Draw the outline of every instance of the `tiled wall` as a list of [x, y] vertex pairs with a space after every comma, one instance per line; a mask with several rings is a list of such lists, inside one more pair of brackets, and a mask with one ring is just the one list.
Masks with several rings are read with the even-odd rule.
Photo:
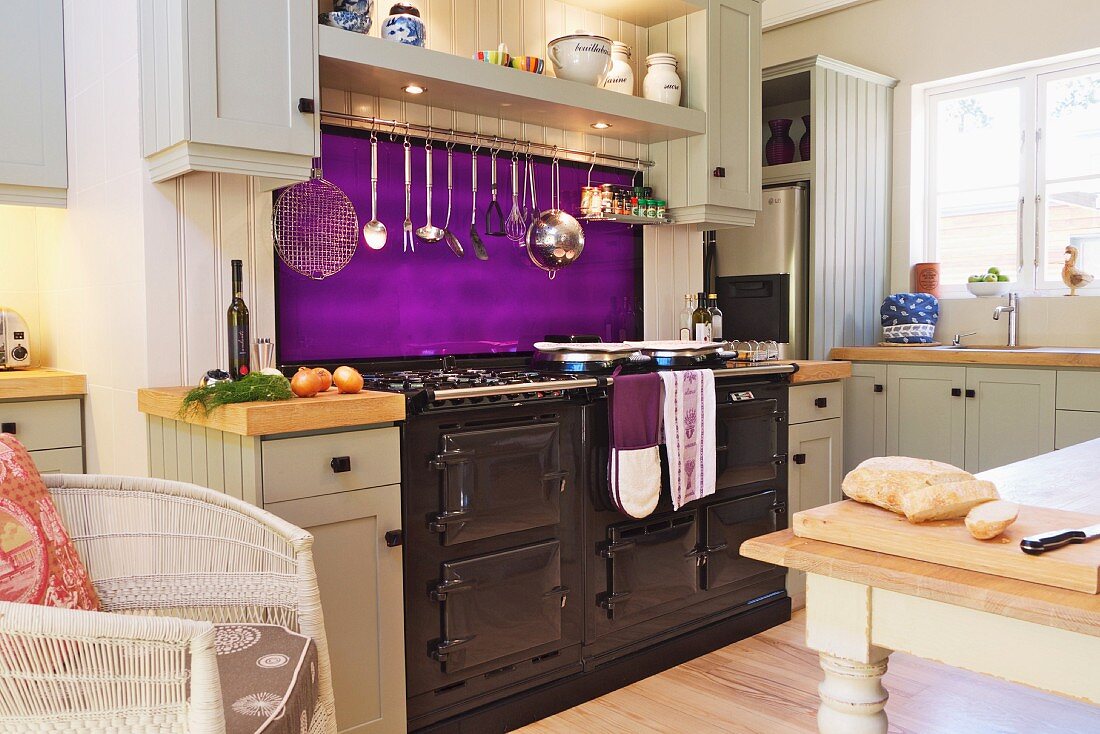
[[39, 266], [40, 252], [44, 252], [47, 258], [50, 249], [59, 237], [65, 216], [64, 209], [24, 206], [0, 206], [0, 306], [16, 310], [27, 322], [31, 340], [32, 359], [36, 365], [48, 366], [53, 364], [53, 342], [44, 334], [41, 315]]

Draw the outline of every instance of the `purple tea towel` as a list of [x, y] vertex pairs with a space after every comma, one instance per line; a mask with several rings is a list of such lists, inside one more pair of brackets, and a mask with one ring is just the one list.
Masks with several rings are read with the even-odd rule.
[[609, 396], [609, 430], [610, 436], [609, 489], [612, 500], [621, 512], [635, 518], [647, 517], [655, 509], [660, 496], [661, 474], [659, 443], [662, 408], [661, 397], [661, 381], [657, 374], [616, 375]]

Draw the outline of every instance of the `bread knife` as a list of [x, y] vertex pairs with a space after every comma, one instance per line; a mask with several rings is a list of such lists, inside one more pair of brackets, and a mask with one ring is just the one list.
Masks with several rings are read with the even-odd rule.
[[1100, 524], [1078, 529], [1064, 529], [1047, 532], [1024, 537], [1020, 542], [1021, 550], [1027, 554], [1038, 555], [1046, 551], [1052, 550], [1069, 544], [1086, 542], [1100, 537]]

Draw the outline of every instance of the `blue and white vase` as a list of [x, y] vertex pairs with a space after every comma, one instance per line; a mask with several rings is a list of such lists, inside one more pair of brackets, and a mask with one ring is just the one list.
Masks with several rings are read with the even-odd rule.
[[390, 9], [390, 14], [383, 22], [381, 28], [381, 36], [385, 39], [408, 45], [424, 47], [426, 42], [426, 29], [418, 9], [407, 3], [397, 3]]
[[373, 4], [373, 0], [334, 0], [333, 5], [333, 11], [344, 11], [353, 12], [365, 16], [370, 14]]

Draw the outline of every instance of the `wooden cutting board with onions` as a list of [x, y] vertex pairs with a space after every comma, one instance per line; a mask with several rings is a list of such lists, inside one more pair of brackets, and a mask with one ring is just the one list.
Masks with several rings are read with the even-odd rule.
[[799, 537], [834, 543], [897, 556], [1093, 594], [1100, 593], [1100, 541], [1067, 546], [1036, 556], [1026, 555], [1020, 551], [1020, 540], [1024, 537], [1063, 528], [1080, 528], [1100, 523], [1099, 516], [1020, 504], [1018, 519], [1001, 534], [989, 540], [976, 540], [965, 527], [963, 519], [945, 520], [914, 524], [902, 516], [872, 505], [846, 500], [794, 514], [792, 531]]

